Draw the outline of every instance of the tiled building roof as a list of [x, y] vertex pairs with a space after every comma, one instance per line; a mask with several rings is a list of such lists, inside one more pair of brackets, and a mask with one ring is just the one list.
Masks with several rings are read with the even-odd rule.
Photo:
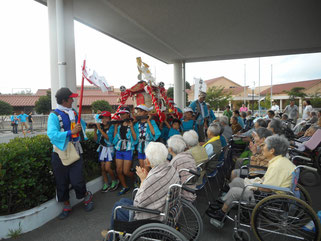
[[39, 98], [41, 96], [37, 95], [0, 95], [0, 100], [8, 103], [12, 106], [16, 107], [21, 106], [35, 106], [35, 103]]
[[231, 80], [223, 76], [219, 77], [203, 81], [205, 82], [207, 86], [214, 84], [214, 83], [219, 81], [220, 80], [225, 79], [223, 80], [228, 81], [236, 85], [237, 86], [242, 87], [242, 86]]
[[[99, 88], [93, 87], [89, 87], [85, 86], [84, 91], [83, 106], [90, 106], [94, 101], [99, 100], [104, 100], [108, 101], [110, 105], [119, 105], [118, 101], [117, 101], [120, 96], [120, 93], [118, 92], [111, 91], [103, 93]], [[40, 96], [46, 95], [48, 90], [51, 90], [49, 89], [39, 89], [36, 93], [35, 95], [0, 95], [0, 100], [4, 101], [15, 107], [22, 106], [35, 106], [35, 102], [39, 99]], [[130, 98], [128, 98], [126, 104], [131, 105], [133, 105], [133, 100]], [[77, 88], [77, 91], [79, 95], [80, 93], [80, 88]], [[76, 104], [79, 105], [79, 98], [77, 98], [78, 103]]]
[[[314, 79], [316, 80], [303, 81], [290, 83], [274, 85], [272, 86], [272, 90], [273, 94], [281, 94], [286, 92], [284, 91], [290, 91], [292, 88], [297, 87], [302, 87], [306, 89], [309, 89], [318, 84], [321, 82], [321, 79]], [[271, 88], [268, 88], [261, 92], [262, 95], [268, 94], [271, 92]]]

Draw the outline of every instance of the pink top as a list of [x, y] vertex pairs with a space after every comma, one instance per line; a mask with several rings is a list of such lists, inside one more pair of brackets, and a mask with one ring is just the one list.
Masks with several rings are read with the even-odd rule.
[[248, 110], [248, 108], [246, 107], [241, 107], [239, 111], [242, 112], [247, 112]]

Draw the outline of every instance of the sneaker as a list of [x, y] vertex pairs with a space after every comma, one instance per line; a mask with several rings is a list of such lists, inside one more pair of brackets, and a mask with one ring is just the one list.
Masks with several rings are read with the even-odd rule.
[[130, 189], [129, 187], [126, 188], [122, 187], [122, 188], [118, 194], [119, 195], [117, 196], [122, 195], [128, 192]]
[[102, 190], [102, 192], [108, 192], [110, 188], [111, 187], [107, 184], [109, 183], [104, 183]]
[[88, 193], [86, 197], [84, 199], [83, 204], [84, 202], [84, 207], [87, 212], [92, 211], [94, 208], [94, 202], [92, 201], [93, 197], [92, 193], [88, 191]]
[[67, 218], [71, 212], [71, 207], [64, 207], [63, 211], [62, 211], [58, 217], [58, 219], [63, 220]]
[[118, 189], [119, 184], [119, 180], [113, 180], [109, 190], [112, 191], [114, 191]]

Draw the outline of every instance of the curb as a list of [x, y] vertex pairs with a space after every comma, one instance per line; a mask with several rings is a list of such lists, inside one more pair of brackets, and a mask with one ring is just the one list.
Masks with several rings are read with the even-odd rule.
[[[18, 230], [21, 226], [21, 234], [31, 231], [41, 226], [55, 218], [59, 215], [62, 209], [62, 204], [57, 202], [55, 198], [31, 209], [14, 214], [4, 216], [0, 216], [0, 239], [8, 238], [9, 230], [13, 231]], [[91, 181], [86, 184], [87, 190], [95, 193], [101, 190], [103, 180], [101, 176]], [[72, 189], [70, 192], [70, 201], [73, 207], [74, 206], [82, 201], [81, 199], [76, 199], [75, 193]]]

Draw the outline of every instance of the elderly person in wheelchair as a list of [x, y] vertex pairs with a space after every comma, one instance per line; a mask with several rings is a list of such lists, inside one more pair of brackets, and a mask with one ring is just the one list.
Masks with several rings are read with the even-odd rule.
[[[265, 140], [262, 152], [264, 156], [268, 161], [268, 168], [263, 178], [258, 181], [265, 185], [267, 185], [288, 188], [291, 186], [292, 174], [295, 169], [295, 165], [291, 161], [285, 157], [288, 150], [289, 144], [286, 138], [282, 136], [274, 135], [266, 138]], [[246, 184], [247, 186], [248, 179], [244, 179], [237, 177], [229, 184], [230, 188], [228, 192], [222, 199], [224, 203], [222, 208], [216, 211], [212, 210], [213, 211], [207, 214], [212, 218], [211, 223], [215, 223], [224, 222], [226, 213], [230, 210], [233, 201], [250, 201], [254, 199], [253, 190], [250, 188], [245, 188]], [[271, 189], [259, 188], [258, 191], [265, 192], [271, 192]], [[246, 200], [240, 200], [241, 197]]]
[[[268, 161], [265, 157], [262, 152], [262, 145], [263, 145], [266, 138], [273, 135], [272, 131], [269, 130], [265, 128], [261, 127], [256, 130], [256, 131], [252, 132], [252, 136], [254, 140], [254, 142], [251, 141], [249, 147], [252, 153], [252, 155], [250, 158], [250, 165], [253, 166], [267, 167]], [[251, 168], [240, 168], [232, 170], [231, 176], [230, 178], [231, 182], [236, 177], [248, 176], [249, 172], [252, 172], [256, 170], [258, 170], [253, 167]], [[254, 174], [249, 175], [253, 177], [257, 176]], [[244, 159], [242, 159], [243, 163]]]
[[[185, 151], [187, 147], [186, 143], [181, 135], [174, 135], [167, 141], [168, 147], [168, 151], [171, 155], [172, 156], [172, 160], [170, 161], [170, 165], [174, 167], [179, 173], [180, 180], [183, 185], [185, 182], [192, 174], [185, 170], [191, 170], [197, 172], [197, 169], [195, 161], [191, 153]], [[187, 200], [192, 202], [196, 199], [196, 195], [190, 192], [183, 190], [182, 191], [182, 197]], [[190, 188], [194, 188], [193, 184]]]
[[183, 134], [183, 138], [186, 144], [188, 149], [187, 152], [192, 154], [193, 157], [195, 161], [196, 165], [198, 165], [208, 160], [208, 156], [206, 152], [205, 148], [199, 145], [198, 136], [197, 132], [193, 130], [189, 130], [191, 131], [188, 131]]
[[[150, 167], [151, 169], [149, 172], [145, 169], [138, 166], [136, 168], [136, 172], [141, 181], [141, 185], [136, 194], [134, 200], [123, 198], [116, 202], [113, 208], [113, 214], [117, 206], [131, 206], [156, 210], [163, 212], [165, 207], [166, 195], [169, 189], [170, 185], [180, 183], [179, 175], [175, 168], [169, 164], [167, 160], [168, 152], [166, 147], [163, 143], [151, 142], [146, 148], [145, 152], [146, 156], [145, 163], [145, 167]], [[149, 219], [161, 220], [162, 216], [155, 214], [144, 212], [134, 212], [121, 208], [116, 211], [117, 220], [126, 221]], [[112, 214], [110, 222], [110, 230], [114, 230], [114, 218]], [[110, 236], [108, 240], [112, 240]]]

